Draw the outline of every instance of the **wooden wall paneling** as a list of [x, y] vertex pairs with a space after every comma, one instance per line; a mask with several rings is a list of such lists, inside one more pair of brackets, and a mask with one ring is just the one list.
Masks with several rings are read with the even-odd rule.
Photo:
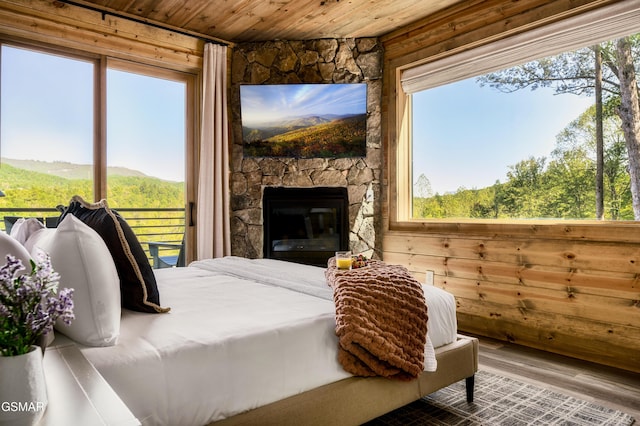
[[[507, 306], [484, 301], [479, 303], [475, 300], [462, 298], [456, 299], [462, 314], [458, 318], [459, 323], [464, 325], [467, 331], [474, 331], [483, 327], [491, 327], [492, 333], [504, 340], [513, 341], [518, 338], [522, 341], [527, 341], [527, 332], [536, 337], [530, 341], [535, 342], [538, 347], [548, 344], [557, 334], [565, 334], [568, 340], [572, 335], [577, 339], [581, 339], [582, 351], [592, 360], [606, 356], [607, 349], [603, 347], [599, 348], [593, 344], [583, 344], [591, 340], [619, 345], [627, 348], [636, 346], [639, 335], [637, 327], [587, 319], [576, 320], [565, 315], [539, 311], [530, 308], [525, 305], [519, 306]], [[627, 368], [634, 371], [640, 370], [640, 365], [628, 365]], [[620, 359], [618, 366], [629, 362], [625, 359]], [[524, 329], [532, 329], [520, 332], [518, 326]], [[581, 347], [574, 344], [574, 348]]]
[[108, 15], [68, 5], [60, 7], [58, 3], [41, 0], [3, 0], [0, 4], [0, 33], [8, 35], [103, 55], [161, 66], [181, 71], [196, 72], [201, 69], [204, 42], [198, 39]]
[[450, 277], [470, 279], [488, 282], [501, 283], [559, 291], [566, 291], [575, 294], [584, 294], [598, 296], [623, 298], [629, 301], [640, 300], [640, 289], [636, 284], [637, 279], [636, 274], [581, 270], [563, 267], [554, 267], [535, 265], [517, 265], [501, 262], [488, 262], [479, 260], [409, 254], [404, 254], [385, 252], [385, 260], [390, 263], [405, 265], [419, 281], [424, 282], [426, 269], [433, 271], [437, 281], [441, 276], [443, 280]]
[[416, 23], [410, 28], [404, 28], [381, 37], [381, 41], [385, 44], [385, 52], [388, 59], [402, 58], [408, 64], [428, 58], [432, 60], [444, 53], [449, 54], [457, 49], [474, 47], [545, 24], [615, 2], [620, 0], [529, 0], [525, 2], [509, 2], [501, 0], [493, 0], [482, 2], [465, 2]]
[[[624, 327], [586, 321], [575, 321], [568, 324], [563, 317], [548, 314], [540, 315], [531, 312], [525, 320], [516, 308], [510, 311], [492, 311], [490, 306], [482, 312], [459, 312], [458, 323], [464, 326], [467, 332], [494, 338], [586, 360], [636, 372], [640, 370], [640, 352], [632, 348], [636, 348], [638, 335], [636, 330]], [[626, 336], [631, 337], [620, 340], [613, 340], [611, 336]], [[483, 317], [486, 312], [493, 313], [493, 317]], [[465, 304], [461, 302], [461, 307], [466, 308]], [[485, 321], [480, 318], [490, 318]], [[477, 307], [475, 303], [471, 306]]]
[[640, 223], [633, 221], [610, 222], [588, 221], [554, 221], [550, 220], [542, 221], [531, 220], [525, 221], [506, 220], [502, 221], [473, 220], [459, 221], [445, 220], [422, 221], [397, 222], [391, 227], [391, 231], [403, 231], [418, 235], [423, 234], [448, 235], [454, 234], [487, 237], [499, 236], [503, 238], [536, 238], [559, 239], [581, 241], [597, 241], [623, 243], [640, 243]]
[[640, 315], [636, 315], [638, 310], [637, 301], [613, 296], [609, 297], [576, 292], [570, 289], [558, 290], [553, 290], [542, 288], [452, 277], [442, 277], [442, 282], [437, 278], [436, 284], [460, 298], [481, 302], [489, 302], [498, 305], [523, 307], [527, 310], [577, 318], [587, 318], [591, 320], [633, 327], [637, 328], [640, 334]]
[[634, 359], [622, 354], [637, 349], [640, 341], [640, 286], [638, 282], [638, 266], [635, 260], [639, 252], [638, 245], [606, 242], [574, 241], [562, 239], [517, 239], [454, 234], [448, 235], [429, 235], [400, 232], [391, 232], [384, 235], [384, 261], [405, 265], [420, 281], [424, 281], [426, 269], [435, 271], [434, 284], [450, 292], [457, 298], [459, 330], [517, 342], [535, 347], [635, 371], [640, 368]]
[[606, 242], [585, 242], [545, 239], [488, 238], [477, 236], [465, 236], [453, 234], [449, 236], [414, 234], [408, 234], [399, 238], [397, 234], [386, 234], [384, 241], [385, 252], [393, 252], [444, 256], [450, 258], [460, 258], [509, 263], [521, 266], [534, 265], [545, 265], [553, 267], [564, 267], [583, 270], [624, 272], [634, 274], [640, 271], [640, 246], [632, 244]]

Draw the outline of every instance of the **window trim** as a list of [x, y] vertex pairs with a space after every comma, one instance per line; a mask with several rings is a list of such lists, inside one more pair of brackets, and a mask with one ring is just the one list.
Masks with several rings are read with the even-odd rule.
[[[395, 182], [391, 181], [390, 194], [389, 229], [404, 229], [411, 224], [439, 223], [502, 224], [565, 224], [569, 222], [584, 224], [603, 224], [611, 221], [569, 220], [552, 220], [524, 219], [520, 220], [488, 219], [415, 219], [411, 217], [413, 196], [411, 123], [412, 111], [411, 94], [423, 90], [481, 75], [539, 58], [601, 42], [613, 38], [640, 31], [640, 9], [635, 2], [619, 2], [609, 6], [593, 10], [472, 48], [458, 48], [405, 64], [398, 64], [395, 70], [395, 123], [396, 147], [391, 151], [390, 161], [395, 167], [394, 174]], [[638, 223], [633, 221], [616, 221], [616, 223]]]

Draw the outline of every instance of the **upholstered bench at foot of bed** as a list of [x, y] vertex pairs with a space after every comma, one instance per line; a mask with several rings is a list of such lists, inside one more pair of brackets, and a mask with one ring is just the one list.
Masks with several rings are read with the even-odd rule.
[[473, 401], [473, 378], [478, 366], [478, 342], [476, 338], [458, 335], [456, 342], [435, 349], [438, 367], [436, 372], [425, 372], [416, 380], [408, 382], [396, 381], [378, 377], [365, 378], [353, 377], [329, 384], [214, 423], [214, 425], [298, 425], [321, 426], [329, 424], [342, 425], [359, 425], [461, 380], [465, 379], [467, 386], [467, 400]]

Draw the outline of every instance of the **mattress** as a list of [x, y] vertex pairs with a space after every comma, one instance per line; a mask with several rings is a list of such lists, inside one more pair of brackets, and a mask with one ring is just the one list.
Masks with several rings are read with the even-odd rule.
[[[123, 310], [118, 345], [110, 347], [80, 347], [83, 354], [91, 361], [140, 421], [146, 425], [199, 425], [226, 418], [317, 387], [349, 377], [337, 362], [337, 338], [335, 334], [335, 311], [330, 289], [326, 287], [323, 268], [267, 259], [252, 260], [229, 257], [195, 262], [185, 268], [160, 269], [155, 271], [163, 306], [172, 307], [168, 314], [148, 314]], [[455, 340], [455, 305], [444, 291], [431, 287], [426, 289], [429, 309], [429, 343], [434, 338], [438, 346]], [[424, 363], [427, 369], [435, 369], [435, 358], [427, 349], [428, 361]]]

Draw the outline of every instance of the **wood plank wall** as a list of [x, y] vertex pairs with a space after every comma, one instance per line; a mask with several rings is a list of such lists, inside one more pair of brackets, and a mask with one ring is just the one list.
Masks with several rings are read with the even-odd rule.
[[0, 0], [0, 36], [14, 40], [43, 43], [53, 46], [75, 49], [84, 53], [91, 53], [163, 67], [178, 71], [197, 73], [201, 71], [204, 42], [197, 38], [150, 26], [90, 10], [49, 0]]
[[633, 371], [640, 372], [640, 224], [632, 222], [607, 224], [594, 222], [524, 222], [498, 223], [469, 221], [460, 223], [442, 222], [402, 222], [396, 218], [397, 172], [395, 162], [396, 114], [395, 93], [398, 70], [407, 64], [445, 55], [449, 52], [458, 51], [612, 2], [608, 1], [535, 0], [519, 2], [493, 0], [466, 2], [421, 22], [382, 38], [385, 49], [383, 103], [384, 143], [386, 159], [383, 257], [386, 262], [406, 265], [422, 282], [428, 269], [435, 272], [435, 285], [454, 294], [457, 302], [459, 330], [500, 339]]

